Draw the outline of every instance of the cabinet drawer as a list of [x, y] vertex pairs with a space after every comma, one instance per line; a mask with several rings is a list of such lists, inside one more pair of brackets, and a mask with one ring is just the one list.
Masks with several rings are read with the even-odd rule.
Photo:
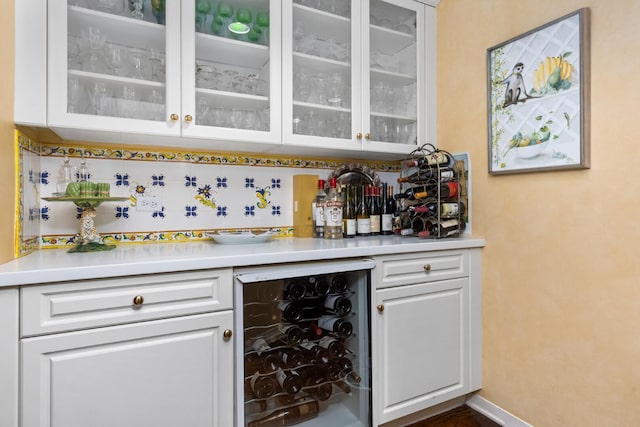
[[57, 283], [21, 288], [21, 326], [22, 336], [26, 336], [104, 326], [160, 318], [230, 309], [233, 307], [233, 285], [231, 268], [184, 273], [173, 273]]
[[464, 251], [447, 251], [441, 252], [393, 255], [377, 259], [378, 263], [378, 275], [377, 288], [384, 288], [402, 285], [421, 283], [468, 276], [469, 263], [468, 252]]

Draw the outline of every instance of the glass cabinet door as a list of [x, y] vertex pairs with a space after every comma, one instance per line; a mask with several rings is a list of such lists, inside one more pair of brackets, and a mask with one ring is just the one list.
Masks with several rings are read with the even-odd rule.
[[368, 30], [369, 84], [368, 90], [369, 130], [371, 145], [383, 150], [410, 152], [418, 143], [423, 144], [419, 119], [424, 115], [422, 111], [422, 98], [424, 79], [424, 5], [412, 1], [402, 0], [369, 0]]
[[359, 116], [359, 82], [353, 78], [359, 74], [359, 47], [352, 44], [352, 34], [358, 34], [360, 2], [348, 0], [294, 0], [283, 2], [283, 74], [284, 126], [285, 142], [311, 146], [360, 149], [360, 144], [354, 136], [354, 117]]
[[280, 2], [267, 0], [183, 0], [182, 14], [183, 30], [182, 40], [183, 122], [183, 134], [188, 136], [211, 137], [211, 129], [216, 128], [216, 138], [235, 140], [280, 141]]
[[50, 67], [49, 88], [49, 119], [51, 125], [67, 125], [80, 128], [96, 128], [121, 131], [131, 131], [170, 134], [179, 134], [179, 127], [171, 125], [170, 110], [179, 111], [179, 103], [170, 106], [168, 102], [179, 94], [178, 74], [179, 44], [168, 43], [167, 24], [170, 20], [173, 31], [179, 41], [179, 19], [170, 18], [171, 14], [165, 8], [165, 0], [68, 0], [65, 7], [49, 7], [49, 63]]

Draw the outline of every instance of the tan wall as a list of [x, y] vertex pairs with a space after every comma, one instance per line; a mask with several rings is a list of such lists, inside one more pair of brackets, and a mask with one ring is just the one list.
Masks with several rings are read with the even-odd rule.
[[[438, 119], [439, 145], [451, 150], [465, 150], [471, 152], [475, 234], [486, 238], [483, 267], [484, 397], [538, 427], [579, 426], [640, 426], [640, 265], [637, 255], [640, 229], [635, 223], [640, 214], [638, 183], [640, 179], [638, 134], [640, 95], [640, 28], [636, 23], [640, 13], [639, 0], [598, 1], [591, 0], [442, 0], [438, 8]], [[486, 49], [584, 6], [591, 8], [591, 108], [591, 169], [586, 170], [493, 176], [488, 175], [487, 140]]]
[[13, 259], [15, 204], [14, 149], [13, 103], [14, 59], [14, 0], [0, 0], [0, 40], [4, 41], [0, 52], [0, 145], [1, 149], [0, 162], [0, 198], [2, 205], [0, 213], [0, 263]]

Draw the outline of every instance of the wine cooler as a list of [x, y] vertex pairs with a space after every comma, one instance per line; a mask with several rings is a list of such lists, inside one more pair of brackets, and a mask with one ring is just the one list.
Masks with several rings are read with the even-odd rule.
[[235, 274], [236, 330], [236, 376], [237, 426], [254, 427], [288, 426], [321, 427], [331, 426], [352, 427], [368, 427], [372, 425], [371, 402], [370, 285], [373, 261], [365, 260], [324, 262], [242, 269]]

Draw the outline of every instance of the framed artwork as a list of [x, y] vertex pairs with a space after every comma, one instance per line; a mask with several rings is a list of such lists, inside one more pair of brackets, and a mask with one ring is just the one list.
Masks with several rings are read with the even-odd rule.
[[589, 147], [589, 8], [583, 8], [488, 49], [487, 56], [488, 96], [488, 140], [489, 174], [499, 174], [568, 169], [588, 168], [590, 164]]

